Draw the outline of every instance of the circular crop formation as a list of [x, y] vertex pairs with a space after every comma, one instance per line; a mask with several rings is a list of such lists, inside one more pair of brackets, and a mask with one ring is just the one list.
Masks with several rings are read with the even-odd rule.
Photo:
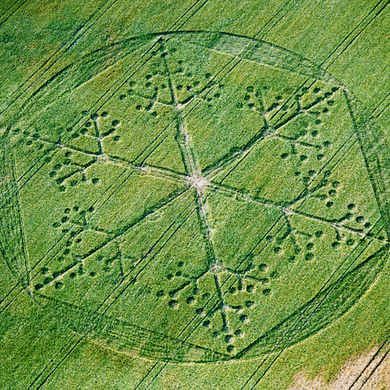
[[126, 40], [94, 52], [63, 68], [29, 97], [15, 115], [16, 119], [3, 135], [2, 147], [13, 152], [13, 159], [3, 150], [4, 171], [19, 175], [19, 191], [10, 191], [8, 219], [21, 208], [25, 225], [16, 219], [4, 233], [15, 241], [10, 267], [31, 295], [78, 334], [122, 351], [137, 351], [141, 356], [174, 361], [213, 361], [253, 357], [287, 348], [333, 322], [348, 310], [371, 285], [382, 268], [387, 241], [373, 174], [362, 147], [353, 99], [345, 87], [320, 68], [294, 53], [262, 41], [221, 33], [161, 33]]

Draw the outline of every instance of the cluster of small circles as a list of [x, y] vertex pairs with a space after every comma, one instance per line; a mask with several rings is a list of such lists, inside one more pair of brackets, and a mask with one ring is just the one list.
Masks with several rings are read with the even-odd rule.
[[[263, 105], [262, 93], [260, 89], [255, 89], [254, 85], [250, 85], [246, 87], [246, 92], [243, 98], [243, 102], [237, 102], [236, 105], [237, 108], [242, 109], [245, 105], [249, 109], [257, 112], [263, 115], [270, 112], [275, 109], [281, 107], [282, 97], [280, 95], [275, 98], [275, 101], [267, 110]], [[267, 89], [267, 87], [262, 87], [263, 91]]]
[[[202, 325], [207, 328], [212, 328], [212, 323], [211, 319], [207, 318], [207, 313], [202, 305], [211, 297], [211, 293], [207, 291], [202, 293], [199, 287], [193, 285], [190, 294], [185, 297], [185, 303], [194, 307], [195, 313], [201, 317], [205, 317], [202, 322]], [[160, 289], [155, 292], [157, 298], [165, 298], [169, 308], [176, 309], [180, 306], [180, 301], [177, 296], [179, 291], [183, 291], [181, 288], [169, 290]], [[228, 306], [233, 310], [237, 312], [239, 321], [242, 323], [248, 323], [248, 315], [242, 312], [245, 309], [250, 309], [255, 307], [255, 300], [247, 299], [243, 300], [242, 305]], [[257, 286], [255, 283], [250, 283], [246, 281], [245, 283], [238, 283], [237, 287], [231, 286], [227, 293], [234, 294], [240, 292], [251, 294], [256, 292]], [[233, 352], [234, 348], [233, 343], [235, 337], [242, 336], [243, 334], [242, 330], [238, 329], [232, 334], [226, 334], [227, 329], [223, 329], [224, 337], [225, 342], [228, 344], [227, 349], [228, 352]], [[183, 276], [181, 269], [184, 265], [184, 261], [178, 261], [176, 265], [177, 267], [177, 271], [168, 273], [166, 276], [167, 281]], [[265, 264], [261, 264], [257, 268], [263, 272], [268, 272], [268, 266]], [[272, 289], [268, 288], [263, 288], [262, 293], [266, 296], [270, 295]], [[214, 338], [220, 335], [220, 331], [213, 331]], [[262, 283], [268, 283], [270, 279], [266, 278], [263, 278]], [[224, 303], [221, 302], [221, 310], [224, 310]]]
[[[55, 271], [49, 276], [49, 268], [45, 266], [40, 270], [44, 278], [40, 283], [35, 284], [34, 289], [39, 290], [43, 288], [48, 284], [53, 283], [55, 289], [59, 289], [63, 287], [65, 283], [61, 280], [57, 280], [61, 277], [67, 272], [67, 267], [61, 270]], [[78, 275], [82, 275], [84, 272], [82, 263], [80, 263], [75, 271], [70, 272], [69, 277], [72, 279]]]
[[153, 104], [151, 103], [147, 105], [143, 105], [138, 103], [135, 107], [137, 111], [143, 111], [148, 113], [153, 117], [157, 117], [158, 115], [157, 111], [152, 110], [153, 106]]
[[[204, 318], [201, 323], [204, 328], [212, 328], [212, 320], [207, 318], [208, 314], [202, 304], [211, 297], [211, 292], [201, 292], [200, 288], [194, 285], [189, 296], [188, 294], [185, 299], [186, 304], [193, 306], [196, 314]], [[228, 353], [233, 353], [235, 349], [234, 344], [236, 338], [245, 335], [239, 326], [234, 332], [229, 332], [227, 326], [220, 330], [213, 330], [212, 337], [223, 337], [224, 342], [227, 344], [226, 349]], [[249, 322], [248, 314], [243, 311], [256, 307], [255, 300], [247, 298], [240, 305], [228, 306], [236, 312], [240, 323], [244, 324]], [[156, 291], [156, 298], [163, 298], [167, 299], [167, 304], [170, 309], [176, 309], [180, 306], [180, 301], [177, 297], [178, 289], [167, 290], [160, 289]], [[248, 282], [246, 279], [245, 283], [239, 282], [236, 287], [232, 285], [227, 292], [231, 294], [242, 292], [250, 294], [255, 293], [257, 289], [257, 284]], [[184, 265], [184, 261], [177, 261], [177, 271], [168, 273], [165, 279], [170, 280], [183, 276], [181, 269]], [[268, 264], [262, 263], [255, 267], [249, 267], [249, 269], [256, 268], [263, 273], [269, 272]], [[271, 294], [271, 288], [262, 288], [263, 296], [267, 296]], [[258, 279], [263, 284], [269, 283], [269, 278]], [[225, 310], [225, 305], [222, 301], [220, 310]], [[269, 277], [276, 277], [276, 273], [271, 273]]]
[[[175, 309], [179, 307], [179, 303], [177, 299], [177, 296], [181, 290], [173, 289], [169, 291], [165, 291], [161, 289], [156, 292], [156, 297], [160, 298], [167, 297], [170, 299], [167, 303], [170, 308]], [[182, 267], [186, 264], [181, 260], [176, 263], [177, 269], [175, 272], [170, 272], [166, 275], [166, 279], [170, 281], [176, 278], [184, 276], [183, 275]], [[187, 297], [187, 303], [191, 304], [195, 302], [195, 298], [191, 297], [189, 300]], [[199, 289], [195, 288], [195, 293], [199, 293]]]
[[[319, 130], [316, 126], [320, 125], [322, 122], [320, 118], [321, 113], [317, 111], [310, 113], [315, 115], [317, 118], [313, 119], [313, 123], [315, 126], [315, 128], [310, 131], [303, 127], [298, 133], [294, 135], [294, 139], [298, 140], [309, 135], [313, 138], [317, 138], [319, 134]], [[316, 145], [317, 152], [316, 157], [317, 160], [323, 160], [325, 156], [326, 151], [320, 149], [326, 149], [330, 148], [333, 144], [328, 140], [324, 140], [321, 145]], [[338, 90], [338, 87], [333, 87], [330, 92], [325, 92], [322, 98], [318, 97], [313, 103], [314, 104], [319, 102], [323, 99], [328, 97]], [[287, 159], [291, 155], [297, 154], [294, 150], [291, 152], [282, 152], [279, 156], [283, 159]], [[307, 161], [308, 156], [304, 154], [299, 155], [299, 162]], [[302, 93], [297, 96], [303, 97], [302, 96], [309, 92], [309, 88], [303, 88]], [[313, 89], [314, 94], [318, 94], [322, 91], [318, 86]], [[334, 100], [330, 100], [327, 102], [330, 106], [334, 104]], [[325, 108], [321, 111], [328, 114], [329, 108]], [[306, 127], [310, 126], [308, 122], [305, 126]]]
[[[117, 253], [109, 257], [108, 255], [104, 256], [105, 255], [100, 254], [96, 257], [96, 261], [103, 264], [102, 269], [103, 271], [107, 273], [111, 271], [112, 269], [113, 264], [119, 259], [119, 253]], [[90, 271], [90, 276], [94, 277], [96, 274], [93, 270], [91, 273]]]
[[120, 121], [116, 119], [115, 119], [111, 121], [110, 127], [107, 131], [103, 131], [101, 134], [102, 139], [103, 139], [110, 135], [111, 137], [110, 139], [114, 141], [114, 142], [118, 142], [120, 139], [120, 135], [116, 134], [120, 125]]
[[353, 202], [347, 205], [347, 211], [342, 220], [353, 221], [362, 226], [362, 228], [366, 229], [366, 230], [371, 228], [371, 223], [365, 219], [366, 218], [362, 215], [358, 215], [354, 218], [356, 206]]
[[75, 167], [74, 172], [70, 175], [66, 174], [61, 176], [62, 171], [72, 165], [72, 152], [67, 150], [64, 154], [64, 158], [53, 166], [49, 174], [50, 178], [55, 178], [55, 182], [58, 186], [59, 192], [65, 192], [68, 186], [72, 187], [76, 186], [82, 182], [86, 183], [90, 183], [96, 185], [100, 182], [99, 178], [95, 177], [88, 179], [86, 174], [85, 169], [79, 166]]
[[[205, 301], [210, 298], [210, 293], [208, 292], [201, 293], [200, 289], [195, 286], [192, 290], [190, 295], [185, 298], [185, 303], [192, 306], [202, 302], [200, 301]], [[179, 307], [179, 302], [177, 296], [178, 292], [177, 290], [173, 290], [166, 292], [163, 290], [159, 290], [156, 294], [157, 297], [162, 297], [167, 296], [169, 299], [168, 303], [167, 303], [170, 308], [175, 309]], [[204, 314], [204, 309], [201, 307], [199, 307], [194, 310], [198, 315]]]
[[304, 185], [305, 183], [305, 185], [309, 184], [312, 179], [316, 176], [317, 172], [317, 171], [313, 169], [309, 169], [306, 173], [306, 175], [302, 176], [300, 175], [302, 175], [303, 172], [299, 171], [295, 171], [294, 174], [296, 176], [301, 176], [301, 178]]
[[[170, 76], [165, 69], [158, 68], [154, 71], [149, 73], [144, 76], [144, 81], [131, 80], [128, 84], [129, 88], [127, 92], [119, 94], [119, 99], [122, 100], [129, 96], [139, 96], [150, 100], [149, 104], [136, 103], [136, 109], [148, 113], [156, 118], [159, 114], [153, 109], [155, 100], [166, 104], [173, 105], [174, 103], [170, 96], [168, 103], [163, 101], [160, 92], [169, 89], [168, 80]], [[200, 79], [195, 79], [193, 74], [187, 67], [182, 59], [177, 60], [173, 69], [173, 73], [179, 81], [172, 86], [179, 94], [178, 99], [181, 104], [194, 96], [199, 94], [204, 83]], [[220, 89], [222, 89], [224, 85], [218, 85], [215, 92], [211, 93], [206, 93], [204, 99], [211, 108], [213, 100], [221, 97]], [[206, 72], [204, 76], [206, 84], [212, 77], [211, 73]], [[167, 52], [163, 51], [161, 56], [166, 56]]]
[[79, 137], [87, 134], [93, 137], [96, 136], [94, 132], [89, 130], [92, 126], [92, 122], [96, 122], [100, 117], [102, 118], [106, 118], [109, 116], [108, 112], [104, 111], [99, 115], [97, 112], [91, 114], [87, 111], [82, 111], [82, 116], [87, 117], [88, 117], [87, 121], [85, 122], [84, 123], [83, 127], [74, 129], [74, 127], [68, 128], [67, 131], [70, 135], [71, 138], [76, 139]]
[[[223, 326], [221, 330], [213, 330], [211, 334], [213, 338], [219, 338], [221, 337], [223, 341], [226, 345], [226, 350], [228, 353], [232, 353], [236, 350], [234, 344], [237, 338], [241, 338], [245, 335], [243, 331], [239, 325], [234, 331], [229, 330], [227, 326]], [[246, 314], [239, 314], [238, 320], [243, 324], [250, 322]], [[209, 328], [211, 327], [211, 321], [207, 318], [202, 324], [204, 327]]]
[[178, 270], [174, 273], [169, 273], [166, 275], [166, 279], [169, 280], [171, 280], [175, 278], [176, 277], [181, 277], [183, 273], [181, 269], [184, 265], [184, 261], [179, 261], [177, 264], [177, 268]]
[[[199, 93], [202, 87], [204, 87], [207, 82], [212, 79], [212, 74], [209, 72], [204, 73], [203, 78], [206, 80], [202, 82], [201, 80], [195, 78], [193, 74], [185, 62], [181, 59], [176, 61], [176, 65], [173, 71], [174, 75], [179, 75], [179, 80], [181, 77], [181, 81], [187, 81], [185, 82], [178, 82], [176, 86], [177, 91], [181, 92], [185, 92], [188, 94], [184, 98], [182, 95], [179, 99], [181, 102], [187, 100], [189, 96], [193, 96]], [[212, 94], [207, 92], [207, 96], [203, 99], [210, 105], [213, 100], [221, 98], [221, 94], [219, 90], [223, 88], [223, 85], [218, 85], [217, 91]]]
[[[238, 108], [242, 108], [245, 106], [250, 109], [260, 112], [262, 114], [266, 114], [276, 110], [288, 111], [288, 105], [283, 103], [283, 96], [279, 95], [275, 96], [274, 101], [269, 107], [263, 107], [262, 111], [259, 106], [258, 101], [262, 98], [260, 89], [255, 89], [253, 85], [249, 85], [246, 89], [246, 93], [244, 96], [244, 102], [238, 102], [237, 105]], [[320, 97], [318, 96], [312, 103], [315, 104], [320, 102], [325, 99], [329, 98], [332, 94], [338, 90], [338, 87], [333, 87], [330, 91], [326, 92]], [[307, 87], [302, 88], [300, 93], [297, 94], [297, 97], [302, 97], [307, 94], [311, 92]], [[329, 109], [325, 106], [320, 112], [316, 111], [310, 112], [316, 116], [320, 116], [321, 112], [323, 113], [329, 113]], [[318, 95], [321, 91], [320, 87], [313, 88], [314, 93]], [[318, 125], [321, 124], [321, 120], [318, 118], [314, 120], [314, 124]], [[333, 105], [334, 101], [329, 99], [327, 102], [328, 105]], [[264, 86], [261, 88], [265, 91], [270, 88], [268, 86]], [[313, 135], [314, 137], [317, 135]]]
[[[83, 265], [80, 261], [82, 261], [79, 259], [79, 263], [76, 271], [73, 271], [69, 273], [69, 277], [70, 279], [74, 279], [79, 276], [85, 275], [86, 273], [84, 269]], [[93, 271], [92, 271], [87, 274], [92, 277], [93, 277], [97, 274]]]
[[[188, 78], [192, 78], [193, 76], [192, 72], [190, 70], [186, 69], [185, 70], [186, 65], [184, 61], [182, 59], [178, 59], [180, 60], [177, 60], [175, 68], [173, 70], [173, 74], [184, 76]], [[195, 84], [194, 82], [194, 86], [198, 87], [200, 83], [201, 82], [197, 80]], [[209, 76], [205, 78], [207, 78], [211, 77], [211, 74], [208, 74]], [[191, 88], [189, 89], [185, 88], [188, 90], [191, 90]]]
[[330, 97], [336, 92], [340, 89], [336, 86], [331, 87], [330, 90], [323, 92], [322, 93], [322, 89], [318, 86], [313, 86], [311, 89], [307, 87], [302, 87], [299, 93], [298, 94], [299, 97], [303, 97], [304, 95], [313, 93], [316, 95], [320, 95], [319, 99], [320, 98], [321, 98], [325, 99]]
[[56, 229], [62, 228], [62, 232], [65, 233], [69, 232], [71, 227], [75, 221], [82, 221], [88, 214], [92, 214], [94, 211], [94, 207], [92, 206], [87, 209], [82, 209], [77, 205], [71, 207], [73, 208], [68, 207], [64, 209], [63, 215], [60, 220], [53, 223], [52, 226]]
[[[229, 353], [233, 353], [235, 350], [234, 343], [236, 338], [238, 337], [242, 337], [244, 336], [244, 332], [240, 329], [242, 328], [238, 328], [232, 333], [225, 334], [223, 337], [223, 341], [227, 344], [226, 349], [227, 352]], [[218, 334], [215, 334], [215, 331], [213, 334], [214, 337], [218, 337]]]
[[40, 142], [40, 136], [38, 132], [34, 131], [35, 132], [30, 132], [30, 131], [26, 129], [22, 131], [18, 128], [14, 128], [13, 130], [12, 128], [12, 134], [16, 136], [17, 136], [15, 144], [24, 144], [28, 146], [33, 146], [37, 149], [40, 150], [44, 148], [44, 143]]
[[[67, 266], [62, 269], [63, 270], [55, 271], [50, 275], [48, 275], [50, 269], [46, 266], [41, 268], [41, 273], [44, 277], [42, 282], [35, 285], [34, 288], [38, 290], [42, 289], [46, 285], [50, 283], [55, 282], [53, 284], [56, 289], [60, 289], [64, 286], [64, 282], [61, 280], [55, 280], [61, 278], [67, 274], [69, 270]], [[70, 279], [74, 279], [79, 276], [86, 275], [93, 278], [97, 275], [96, 271], [90, 270], [92, 271], [87, 272], [84, 270], [84, 266], [81, 257], [75, 256], [74, 261], [76, 262], [76, 266], [71, 268], [78, 268], [71, 271], [68, 275]], [[98, 255], [95, 259], [99, 262], [105, 260], [105, 264], [103, 268], [103, 271], [109, 272], [113, 261], [116, 258], [106, 258], [102, 255]]]
[[[46, 285], [52, 282], [53, 279], [51, 277], [47, 277], [40, 283], [38, 283], [34, 285], [34, 289], [37, 291], [38, 291], [45, 287], [45, 285]], [[57, 289], [59, 289], [63, 287], [63, 282], [61, 281], [57, 281], [54, 283], [54, 287]]]
[[[218, 83], [211, 86], [211, 82], [212, 74], [210, 73], [204, 73], [205, 82], [203, 83], [195, 79], [192, 83], [190, 83], [185, 86], [181, 84], [178, 85], [177, 88], [180, 92], [185, 90], [188, 94], [188, 95], [181, 98], [181, 102], [187, 101], [189, 97], [197, 96], [206, 103], [208, 108], [212, 108], [214, 103], [219, 100], [220, 100], [222, 96], [222, 92], [225, 86], [224, 84]], [[203, 94], [199, 92], [202, 91], [201, 87], [206, 88], [209, 82], [210, 88]]]
[[[43, 266], [40, 270], [40, 272], [44, 278], [41, 283], [38, 283], [34, 285], [34, 290], [39, 290], [43, 288], [50, 283], [56, 278], [60, 275], [60, 272], [55, 271], [50, 277], [49, 273], [50, 269], [46, 266]], [[55, 288], [57, 289], [62, 288], [63, 284], [63, 282], [58, 280], [55, 284]]]
[[[103, 118], [107, 118], [109, 117], [109, 113], [106, 111], [102, 111], [100, 114], [96, 112], [92, 113], [89, 113], [91, 112], [84, 110], [86, 111], [82, 111], [82, 116], [86, 117], [90, 117], [88, 118], [93, 121], [97, 121], [100, 117]], [[88, 121], [87, 119], [87, 121], [86, 124]]]
[[[89, 119], [84, 123], [84, 127], [81, 130], [81, 134], [86, 135], [84, 134], [90, 133], [89, 136], [94, 137], [98, 139], [103, 139], [112, 134], [115, 133], [121, 124], [119, 119], [112, 119], [109, 125], [108, 130], [101, 130], [100, 128], [102, 124], [99, 121], [100, 118], [104, 119], [103, 124], [105, 124], [105, 122], [111, 115], [106, 111], [102, 111], [100, 114], [96, 113], [89, 115]], [[119, 141], [120, 137], [119, 135], [115, 135], [110, 138], [115, 141]], [[89, 130], [93, 125], [94, 123], [95, 131], [91, 131]], [[96, 129], [98, 129], [98, 134], [96, 134]]]
[[349, 246], [353, 246], [355, 244], [355, 240], [351, 238], [347, 238], [345, 241], [341, 236], [336, 237], [336, 240], [331, 243], [331, 247], [335, 249], [339, 247], [344, 240], [345, 242], [345, 244]]
[[306, 245], [306, 249], [307, 251], [304, 256], [305, 260], [312, 260], [314, 259], [314, 255], [313, 251], [314, 247], [314, 243], [312, 242], [308, 242]]
[[[294, 175], [298, 177], [301, 177], [303, 184], [307, 185], [310, 181], [313, 177], [314, 178], [317, 172], [313, 169], [309, 169], [304, 176], [301, 170], [294, 171]], [[280, 158], [283, 159], [288, 159], [289, 157], [290, 156], [297, 155], [297, 153], [295, 149], [291, 151], [293, 152], [283, 152], [280, 154]], [[302, 165], [306, 160], [307, 162], [309, 157], [305, 154], [301, 154], [297, 157], [299, 157], [299, 165]], [[324, 141], [324, 146], [328, 147], [332, 144], [328, 141]], [[316, 159], [322, 159], [325, 155], [323, 154], [318, 154]], [[328, 204], [331, 205], [331, 203]]]
[[[284, 160], [285, 160], [291, 157], [297, 158], [298, 156], [298, 164], [301, 165], [306, 162], [309, 161], [309, 156], [306, 154], [298, 154], [295, 148], [293, 150], [289, 152], [285, 151], [280, 154], [280, 158]], [[316, 159], [319, 160], [323, 160], [325, 156], [326, 151], [318, 151], [318, 149], [327, 148], [328, 148], [332, 145], [330, 141], [326, 140], [327, 141], [324, 141], [322, 145], [316, 145], [315, 148], [317, 150]]]
[[[250, 271], [259, 272], [261, 276], [256, 278], [255, 284], [251, 283], [246, 283], [245, 287], [241, 282], [236, 286], [231, 286], [228, 290], [230, 294], [236, 294], [242, 292], [246, 292], [250, 294], [256, 292], [259, 284], [263, 285], [267, 285], [270, 283], [270, 279], [276, 278], [277, 274], [275, 271], [269, 272], [269, 266], [265, 263], [261, 263], [256, 266], [254, 264], [253, 266], [249, 265], [246, 270], [247, 272]], [[271, 294], [271, 289], [268, 287], [264, 287], [261, 291], [263, 295], [267, 296]], [[247, 308], [253, 305], [250, 303], [246, 303]], [[264, 276], [267, 272], [269, 275]]]
[[[220, 91], [218, 90], [212, 94], [205, 94], [205, 96], [203, 97], [201, 97], [204, 102], [206, 102], [208, 107], [210, 108], [213, 106], [213, 102], [216, 100], [220, 99], [221, 97], [222, 96]], [[219, 89], [223, 88], [223, 85], [221, 85], [217, 88]]]
[[[371, 223], [370, 222], [365, 220], [364, 216], [360, 215], [359, 215], [355, 217], [355, 222], [362, 225], [365, 229], [369, 229], [371, 227]], [[351, 203], [347, 205], [347, 208], [349, 211], [348, 217], [352, 218], [353, 216], [354, 210], [356, 209], [356, 205], [352, 203]]]
[[[315, 240], [321, 238], [324, 234], [322, 230], [317, 230], [313, 232], [315, 233], [305, 233], [307, 240], [303, 250], [302, 245], [295, 244], [294, 253], [296, 254], [288, 256], [287, 259], [290, 262], [294, 262], [297, 260], [297, 256], [302, 252], [304, 252], [303, 257], [303, 259], [308, 260], [312, 260], [315, 258], [314, 253], [315, 244]], [[294, 230], [293, 228], [289, 233], [289, 234], [293, 234]], [[287, 238], [286, 236], [283, 237]]]
[[119, 95], [119, 99], [122, 100], [126, 99], [127, 97], [138, 96], [144, 99], [149, 99], [149, 104], [140, 104], [138, 101], [135, 105], [136, 110], [145, 112], [149, 114], [154, 117], [158, 117], [158, 112], [154, 110], [154, 102], [160, 100], [157, 97], [159, 89], [163, 90], [168, 88], [166, 83], [162, 82], [158, 85], [154, 85], [151, 90], [152, 85], [152, 81], [149, 81], [155, 77], [149, 74], [145, 77], [148, 81], [145, 84], [146, 92], [144, 89], [141, 93], [137, 93], [136, 88], [137, 90], [137, 83], [135, 80], [131, 80], [128, 84], [130, 88], [128, 89], [126, 93], [122, 93]]
[[[127, 91], [127, 95], [130, 96], [137, 94], [137, 89], [140, 88], [144, 90], [142, 92], [150, 93], [152, 91], [157, 92], [160, 88], [163, 89], [167, 89], [168, 85], [165, 83], [160, 83], [159, 85], [155, 85], [153, 80], [154, 80], [156, 75], [147, 74], [145, 77], [147, 81], [142, 85], [138, 85], [141, 83], [134, 80], [130, 80], [128, 84], [129, 89]], [[145, 88], [149, 91], [146, 91], [142, 88]], [[120, 98], [122, 100], [126, 97], [122, 97], [122, 99]]]
[[330, 208], [334, 206], [334, 199], [337, 195], [338, 191], [338, 189], [341, 185], [339, 181], [335, 180], [331, 182], [331, 188], [325, 193], [320, 194], [318, 197], [320, 200], [325, 202], [325, 207]]
[[[272, 248], [273, 253], [280, 256], [281, 255], [284, 253], [283, 246], [283, 244], [285, 241], [286, 236], [283, 234], [282, 236], [278, 236], [274, 237], [270, 235], [267, 236], [266, 239], [268, 242], [273, 243]], [[265, 266], [263, 265], [262, 265], [263, 267]]]

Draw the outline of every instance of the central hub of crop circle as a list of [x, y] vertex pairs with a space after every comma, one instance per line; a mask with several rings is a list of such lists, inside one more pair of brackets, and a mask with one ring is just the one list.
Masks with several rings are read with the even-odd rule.
[[209, 180], [205, 177], [196, 174], [187, 178], [190, 184], [198, 193], [203, 194], [207, 188], [207, 187], [209, 184]]

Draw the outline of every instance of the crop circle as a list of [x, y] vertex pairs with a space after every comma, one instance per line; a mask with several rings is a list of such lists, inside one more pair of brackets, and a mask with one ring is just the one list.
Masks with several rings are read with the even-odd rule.
[[[96, 51], [67, 66], [41, 88], [16, 116], [14, 128], [8, 135], [16, 156], [34, 156], [25, 164], [39, 167], [21, 192], [21, 197], [30, 195], [42, 183], [48, 200], [29, 213], [31, 220], [45, 212], [42, 230], [49, 237], [47, 246], [30, 256], [29, 284], [36, 299], [59, 310], [74, 331], [109, 344], [118, 350], [137, 351], [141, 356], [174, 361], [214, 361], [253, 357], [284, 349], [320, 330], [346, 312], [372, 284], [381, 268], [386, 239], [380, 234], [383, 222], [372, 186], [373, 176], [362, 152], [352, 99], [346, 88], [325, 71], [298, 55], [266, 42], [223, 33], [187, 32], [152, 34], [126, 40]], [[354, 184], [357, 177], [363, 178], [360, 189]], [[26, 220], [27, 237], [34, 234]]]

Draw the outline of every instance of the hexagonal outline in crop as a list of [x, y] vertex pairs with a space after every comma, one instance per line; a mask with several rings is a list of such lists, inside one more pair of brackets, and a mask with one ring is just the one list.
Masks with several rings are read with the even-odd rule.
[[[353, 120], [363, 154], [367, 163], [368, 170], [370, 170], [369, 160], [375, 158], [375, 152], [366, 149], [371, 146], [361, 142], [361, 137], [367, 135], [367, 130], [372, 131], [364, 116], [358, 116], [351, 110], [355, 100], [346, 88], [320, 68], [300, 56], [265, 42], [225, 33], [189, 32], [149, 34], [145, 36], [134, 38], [117, 43], [111, 46], [125, 47], [127, 43], [138, 39], [147, 43], [154, 38], [156, 42], [162, 39], [168, 39], [179, 35], [186, 38], [194, 39], [206, 48], [212, 49], [217, 51], [226, 48], [227, 41], [235, 43], [229, 48], [237, 58], [250, 59], [260, 53], [264, 56], [270, 56], [269, 62], [260, 63], [284, 69], [291, 70], [291, 64], [286, 66], [285, 61], [302, 67], [301, 72], [317, 80], [321, 79], [334, 82], [342, 88], [350, 109], [350, 114]], [[226, 355], [191, 344], [187, 341], [158, 335], [159, 342], [165, 346], [165, 352], [157, 358], [164, 360], [189, 361], [206, 361], [223, 360], [240, 357], [251, 357], [259, 354], [272, 352], [293, 344], [303, 338], [295, 335], [293, 326], [291, 340], [286, 344], [284, 339], [278, 334], [271, 336], [278, 340], [270, 349], [268, 344], [262, 349], [258, 347], [260, 340], [267, 340], [270, 336], [267, 332], [246, 348], [233, 355]], [[353, 302], [348, 302], [347, 306], [338, 312], [338, 316], [342, 315], [364, 292], [380, 272], [385, 253], [382, 248], [378, 253], [348, 274], [352, 280], [357, 270], [361, 271], [364, 266], [370, 264], [369, 268], [363, 270], [370, 276], [366, 282], [361, 284], [366, 288], [356, 288], [357, 293]], [[11, 175], [9, 171], [3, 176], [10, 178], [4, 182], [7, 190], [11, 194], [9, 202], [17, 213], [19, 206], [17, 202], [18, 183], [12, 170], [12, 158], [6, 152], [8, 145], [3, 142], [3, 161], [7, 160], [10, 164], [4, 164], [5, 167], [11, 166]], [[74, 328], [84, 334], [95, 334], [99, 337], [97, 330], [100, 324], [104, 324], [102, 332], [111, 326], [114, 321], [108, 320], [103, 314], [91, 313], [91, 317], [96, 319], [96, 325], [78, 323]], [[196, 191], [199, 201], [199, 209], [202, 214], [202, 197], [204, 189], [209, 184], [194, 168], [193, 172], [185, 178]], [[20, 260], [24, 258], [26, 263], [25, 247], [21, 240], [17, 246], [21, 253], [13, 258], [19, 257], [19, 264], [10, 267], [22, 283], [26, 283], [22, 270], [24, 266]], [[320, 291], [305, 310], [313, 310], [310, 305], [319, 301], [327, 302], [330, 296], [337, 301], [337, 297], [332, 295], [332, 291], [326, 288]], [[375, 169], [369, 177], [374, 181], [373, 186], [382, 190], [378, 191], [377, 200], [382, 198], [383, 187], [374, 182], [377, 177]], [[323, 323], [319, 329], [314, 328], [308, 333], [313, 333], [325, 326], [331, 321], [338, 317], [333, 316], [329, 321], [323, 318]], [[292, 315], [295, 324], [303, 320], [297, 312]], [[124, 324], [125, 327], [137, 329], [137, 325], [129, 324]], [[3, 253], [12, 263], [12, 258], [3, 249]], [[157, 337], [146, 332], [146, 336], [152, 338]], [[282, 325], [277, 329], [282, 328], [284, 337], [286, 331]], [[189, 166], [194, 165], [194, 161], [189, 161]], [[337, 291], [337, 282], [332, 287]], [[86, 59], [82, 58], [78, 63], [82, 63]], [[64, 70], [72, 70], [71, 65]], [[382, 204], [379, 200], [378, 208], [381, 208]], [[213, 264], [211, 268], [215, 268], [219, 264]], [[372, 267], [372, 262], [376, 262], [376, 266]], [[252, 348], [257, 353], [249, 352]], [[157, 357], [152, 352], [150, 357]], [[145, 332], [142, 328], [137, 330], [141, 332]], [[81, 308], [74, 308], [76, 312]], [[174, 346], [180, 345], [181, 349]], [[143, 166], [143, 170], [149, 170]], [[53, 145], [53, 150], [57, 147]], [[187, 158], [191, 156], [189, 152]], [[373, 271], [366, 272], [369, 269]], [[95, 51], [92, 55], [96, 55]]]

